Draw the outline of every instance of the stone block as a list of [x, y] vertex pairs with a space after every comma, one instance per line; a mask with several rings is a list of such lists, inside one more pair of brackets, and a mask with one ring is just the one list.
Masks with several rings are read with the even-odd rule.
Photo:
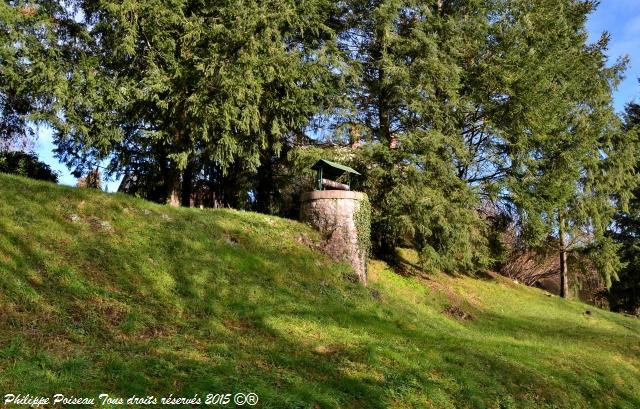
[[323, 250], [334, 260], [342, 262], [348, 262], [353, 268], [361, 283], [367, 285], [367, 271], [368, 249], [363, 249], [360, 245], [358, 228], [356, 220], [356, 215], [366, 197], [364, 193], [340, 190], [324, 190], [304, 193], [302, 197], [301, 220], [310, 224], [317, 228], [324, 236]]

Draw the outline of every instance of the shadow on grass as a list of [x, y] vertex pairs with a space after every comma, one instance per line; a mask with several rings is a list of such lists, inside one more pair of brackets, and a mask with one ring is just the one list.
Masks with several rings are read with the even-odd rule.
[[[64, 215], [41, 203], [56, 203], [57, 192], [32, 193], [27, 189], [12, 196], [13, 206], [24, 206], [21, 217], [29, 217], [29, 223], [16, 224], [9, 214], [10, 206], [0, 206], [0, 271], [6, 279], [0, 286], [7, 303], [0, 324], [0, 389], [36, 394], [55, 393], [95, 395], [104, 391], [117, 396], [146, 395], [203, 396], [208, 393], [255, 392], [264, 408], [333, 407], [375, 408], [398, 407], [583, 407], [640, 406], [632, 384], [617, 383], [616, 378], [637, 379], [638, 369], [634, 349], [620, 350], [628, 342], [600, 343], [601, 351], [594, 351], [594, 342], [620, 334], [548, 317], [536, 320], [486, 313], [471, 323], [462, 323], [401, 299], [388, 288], [380, 300], [373, 300], [367, 290], [341, 280], [343, 269], [294, 241], [297, 224], [273, 225], [261, 216], [228, 211], [178, 211], [157, 206], [136, 210], [128, 199], [107, 197], [70, 192]], [[633, 363], [615, 366], [606, 360], [615, 353]], [[111, 222], [112, 230], [101, 229], [94, 219]], [[78, 213], [79, 221], [69, 220], [68, 212]], [[88, 202], [79, 210], [77, 200]]]

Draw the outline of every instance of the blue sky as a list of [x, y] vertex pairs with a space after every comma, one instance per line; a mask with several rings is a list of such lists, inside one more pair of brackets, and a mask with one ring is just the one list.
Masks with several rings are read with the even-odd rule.
[[[618, 58], [625, 55], [630, 56], [630, 64], [626, 73], [626, 78], [614, 95], [615, 109], [622, 112], [626, 103], [633, 100], [640, 101], [640, 85], [637, 80], [640, 76], [640, 0], [603, 0], [599, 7], [589, 20], [588, 27], [591, 42], [596, 41], [605, 30], [611, 34], [611, 40], [608, 54], [612, 64]], [[47, 163], [60, 174], [59, 183], [70, 185], [75, 185], [75, 178], [71, 176], [67, 168], [53, 157], [52, 150], [51, 132], [47, 129], [40, 129], [39, 134], [39, 139], [37, 143], [36, 150], [41, 160]], [[120, 181], [112, 181], [107, 183], [107, 191], [116, 191]]]
[[640, 0], [602, 0], [600, 5], [587, 24], [591, 42], [597, 40], [602, 32], [607, 31], [612, 35], [608, 54], [610, 58], [610, 62], [614, 62], [619, 57], [626, 55], [630, 56], [630, 64], [626, 72], [626, 78], [614, 95], [614, 102], [617, 111], [622, 111], [626, 103], [634, 100], [640, 103], [640, 85], [638, 81], [640, 74]]

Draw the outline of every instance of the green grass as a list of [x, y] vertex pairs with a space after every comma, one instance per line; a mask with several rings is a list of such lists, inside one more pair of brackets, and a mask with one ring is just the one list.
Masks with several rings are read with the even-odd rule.
[[334, 264], [302, 243], [319, 239], [315, 232], [302, 224], [273, 217], [229, 210], [171, 209], [126, 196], [72, 189], [0, 174], [0, 393], [62, 394], [91, 397], [103, 392], [116, 396], [188, 396], [227, 392], [256, 392], [262, 408], [543, 408], [640, 408], [640, 321], [571, 301], [565, 301], [499, 277], [474, 278], [440, 275], [407, 278], [391, 273], [382, 262], [371, 261], [369, 289], [349, 282], [347, 266]]

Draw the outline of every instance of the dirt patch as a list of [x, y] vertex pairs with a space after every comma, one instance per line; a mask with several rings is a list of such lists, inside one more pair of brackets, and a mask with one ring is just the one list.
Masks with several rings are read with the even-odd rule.
[[86, 304], [88, 308], [96, 311], [102, 319], [113, 327], [116, 327], [120, 325], [129, 311], [128, 305], [116, 300], [95, 296], [90, 299]]
[[240, 332], [240, 333], [249, 331], [254, 329], [254, 325], [248, 321], [240, 320], [224, 319], [223, 323], [226, 328], [235, 332]]
[[472, 314], [468, 313], [463, 310], [458, 306], [452, 305], [450, 305], [444, 309], [443, 313], [459, 320], [467, 320], [471, 321], [476, 319]]
[[459, 295], [449, 286], [433, 280], [429, 279], [425, 279], [425, 282], [428, 288], [434, 291], [444, 294], [447, 298], [452, 304], [458, 304], [462, 301], [462, 297]]
[[228, 246], [235, 247], [242, 244], [242, 240], [239, 236], [229, 233], [224, 233], [224, 238], [225, 242]]
[[382, 295], [379, 290], [374, 289], [370, 289], [370, 293], [372, 298], [377, 301], [379, 301], [382, 299]]
[[335, 344], [331, 345], [321, 345], [314, 348], [313, 352], [317, 354], [327, 356], [331, 356], [336, 354], [339, 353], [345, 349], [346, 348], [342, 345], [338, 345]]
[[357, 274], [348, 272], [350, 273], [344, 273], [342, 278], [349, 282], [354, 284], [358, 284], [360, 282]]
[[149, 326], [144, 328], [138, 336], [139, 339], [164, 338], [168, 337], [175, 336], [177, 332], [177, 330], [173, 328], [166, 328], [156, 325], [152, 325], [154, 326]]
[[500, 274], [494, 271], [488, 270], [490, 271], [482, 272], [484, 273], [479, 273], [480, 278], [489, 279], [495, 280], [502, 276], [500, 276]]
[[301, 234], [296, 238], [296, 242], [297, 242], [315, 251], [320, 251], [322, 246], [314, 241], [305, 234]]
[[90, 227], [93, 232], [101, 232], [112, 233], [114, 230], [113, 226], [107, 221], [100, 220], [100, 219], [94, 216], [90, 216], [87, 220]]
[[123, 321], [129, 310], [127, 305], [119, 301], [98, 296], [87, 299], [78, 300], [67, 308], [67, 313], [72, 322], [77, 325], [82, 326], [89, 325], [97, 321], [111, 329], [118, 327]]

